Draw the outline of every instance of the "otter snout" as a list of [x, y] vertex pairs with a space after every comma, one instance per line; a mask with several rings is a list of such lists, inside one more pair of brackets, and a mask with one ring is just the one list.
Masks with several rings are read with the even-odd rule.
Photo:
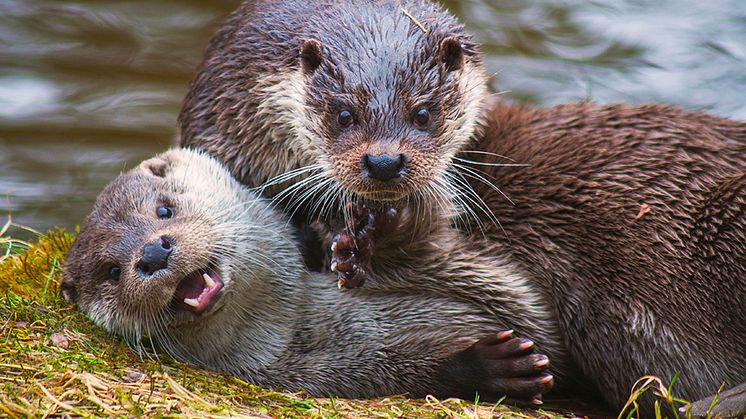
[[384, 182], [390, 181], [402, 177], [406, 164], [406, 156], [400, 154], [393, 156], [387, 154], [375, 155], [365, 154], [362, 159], [362, 163], [367, 177]]
[[139, 261], [137, 262], [136, 267], [139, 272], [147, 276], [153, 275], [157, 271], [168, 267], [168, 259], [173, 249], [173, 245], [172, 240], [162, 235], [159, 239], [151, 243], [144, 245], [143, 254]]

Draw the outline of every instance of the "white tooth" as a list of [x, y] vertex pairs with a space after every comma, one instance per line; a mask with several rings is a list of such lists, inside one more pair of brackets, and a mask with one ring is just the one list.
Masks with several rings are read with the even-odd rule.
[[338, 248], [338, 244], [337, 242], [333, 242], [331, 245], [331, 250], [332, 252], [336, 252]]
[[335, 272], [337, 268], [337, 263], [332, 263], [330, 268], [332, 272]]
[[216, 286], [215, 282], [207, 273], [203, 273], [203, 278], [206, 284], [209, 288], [212, 288]]
[[184, 303], [195, 308], [199, 306], [199, 301], [198, 299], [190, 298], [186, 298], [182, 301], [184, 301]]

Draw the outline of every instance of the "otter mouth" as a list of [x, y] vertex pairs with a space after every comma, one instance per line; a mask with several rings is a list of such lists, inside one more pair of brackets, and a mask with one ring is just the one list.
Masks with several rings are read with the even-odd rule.
[[186, 276], [178, 285], [174, 293], [173, 301], [177, 309], [188, 311], [195, 314], [202, 314], [213, 306], [217, 300], [217, 297], [224, 285], [222, 279], [217, 275], [213, 269], [199, 269]]
[[364, 191], [362, 192], [357, 192], [357, 194], [364, 198], [369, 200], [382, 202], [385, 201], [389, 202], [394, 201], [398, 201], [408, 195], [405, 191]]

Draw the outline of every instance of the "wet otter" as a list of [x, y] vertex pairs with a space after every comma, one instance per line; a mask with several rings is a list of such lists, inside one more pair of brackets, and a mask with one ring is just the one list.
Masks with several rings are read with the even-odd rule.
[[[496, 105], [484, 124], [488, 128], [475, 147], [467, 145], [486, 98], [481, 60], [473, 41], [447, 13], [426, 1], [322, 2], [284, 1], [274, 8], [262, 2], [247, 2], [218, 29], [180, 114], [181, 144], [206, 150], [226, 163], [238, 180], [253, 186], [266, 185], [265, 195], [292, 198], [287, 208], [308, 223], [315, 214], [328, 215], [361, 197], [388, 202], [408, 196], [405, 210], [425, 215], [427, 223], [436, 223], [454, 200], [462, 204], [476, 237], [466, 232], [464, 255], [475, 248], [482, 257], [509, 261], [520, 279], [518, 288], [539, 292], [537, 313], [556, 313], [562, 338], [582, 370], [615, 407], [620, 407], [635, 379], [651, 370], [669, 378], [680, 367], [693, 375], [681, 381], [685, 397], [697, 398], [717, 388], [720, 380], [731, 384], [744, 380], [743, 355], [721, 338], [709, 346], [702, 338], [685, 333], [691, 322], [707, 330], [712, 325], [743, 347], [743, 311], [712, 318], [724, 308], [743, 305], [743, 195], [743, 124], [698, 113], [688, 113], [665, 107], [598, 107], [586, 104], [540, 110]], [[387, 269], [399, 270], [414, 259], [403, 259], [395, 237], [383, 234], [370, 267], [378, 282], [388, 279]], [[516, 170], [491, 166], [501, 160], [493, 154], [505, 155], [528, 168]], [[677, 310], [666, 311], [664, 301], [676, 302]], [[283, 181], [302, 179], [281, 192]], [[516, 205], [487, 183], [495, 183]], [[497, 275], [484, 268], [481, 277]]]
[[[481, 142], [471, 151], [461, 154], [464, 164], [453, 171], [465, 188], [472, 188], [489, 212], [475, 211], [463, 220], [473, 224], [462, 232], [465, 252], [475, 248], [477, 253], [511, 261], [524, 280], [524, 285], [542, 294], [546, 310], [555, 314], [563, 341], [578, 367], [614, 409], [622, 408], [636, 379], [651, 373], [669, 382], [679, 373], [673, 392], [692, 401], [706, 396], [725, 384], [726, 388], [746, 381], [746, 184], [746, 123], [661, 105], [595, 105], [587, 102], [542, 109], [495, 103], [487, 117]], [[367, 236], [368, 218], [362, 218], [352, 244], [344, 237], [335, 243], [337, 269], [350, 269], [351, 263], [364, 264], [376, 281], [408, 277], [395, 266], [413, 252], [407, 235], [412, 226], [375, 223]], [[505, 167], [496, 163], [508, 159], [525, 167]], [[369, 261], [354, 252], [363, 250], [374, 253]], [[740, 404], [746, 413], [746, 393], [740, 390]]]
[[181, 130], [180, 145], [204, 150], [221, 160], [242, 183], [254, 187], [265, 185], [264, 195], [274, 197], [306, 224], [320, 214], [326, 216], [342, 211], [346, 203], [363, 198], [378, 201], [425, 198], [433, 193], [449, 164], [450, 158], [471, 139], [488, 95], [485, 70], [475, 42], [453, 16], [429, 0], [390, 0], [312, 1], [246, 1], [218, 29], [188, 93], [179, 118]]
[[442, 266], [424, 264], [417, 289], [356, 290], [342, 295], [326, 275], [306, 273], [285, 217], [239, 183], [213, 158], [188, 150], [172, 150], [145, 162], [116, 179], [102, 192], [67, 256], [61, 289], [67, 300], [77, 303], [97, 324], [125, 338], [137, 348], [146, 337], [177, 358], [218, 371], [233, 374], [253, 383], [293, 390], [304, 389], [316, 396], [370, 397], [406, 393], [416, 397], [428, 394], [496, 398], [502, 395], [532, 399], [551, 388], [553, 377], [546, 373], [548, 358], [533, 351], [533, 342], [513, 337], [512, 332], [492, 333], [515, 325], [521, 329], [542, 327], [541, 320], [500, 317], [492, 306], [503, 307], [507, 312], [524, 310], [525, 298], [508, 289], [495, 294], [500, 298], [487, 302], [489, 293], [452, 295], [449, 284], [434, 270]]
[[[501, 227], [482, 221], [494, 253], [507, 255], [527, 272], [554, 307], [571, 354], [584, 373], [615, 408], [623, 405], [631, 384], [642, 375], [653, 373], [668, 381], [680, 372], [675, 388], [681, 396], [693, 401], [715, 391], [722, 384], [732, 386], [746, 381], [746, 191], [746, 123], [660, 105], [596, 105], [585, 103], [538, 109], [495, 104], [487, 119], [485, 132], [474, 158], [480, 171], [514, 202], [480, 181], [469, 183], [499, 220]], [[502, 155], [529, 166], [504, 168], [488, 164], [495, 161], [483, 152]]]

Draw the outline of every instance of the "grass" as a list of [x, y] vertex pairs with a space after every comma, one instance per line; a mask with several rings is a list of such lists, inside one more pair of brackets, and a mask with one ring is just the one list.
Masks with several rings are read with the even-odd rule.
[[[60, 229], [40, 235], [34, 243], [11, 239], [6, 233], [18, 227], [9, 220], [0, 230], [0, 416], [16, 417], [41, 416], [70, 416], [97, 417], [101, 416], [272, 417], [333, 418], [337, 417], [510, 418], [562, 418], [568, 415], [540, 410], [522, 410], [501, 405], [451, 399], [443, 400], [432, 398], [413, 400], [402, 397], [391, 397], [369, 400], [319, 399], [300, 393], [284, 393], [254, 386], [233, 377], [216, 374], [179, 363], [165, 356], [140, 358], [119, 339], [98, 328], [83, 314], [63, 300], [58, 291], [64, 257], [74, 238], [73, 234]], [[686, 417], [673, 408], [681, 404], [660, 381], [652, 377], [644, 377], [634, 389], [627, 407], [618, 418], [636, 418], [636, 399], [646, 391], [656, 391], [670, 410], [659, 409], [659, 417]]]
[[12, 239], [5, 235], [16, 226], [9, 220], [0, 231], [0, 362], [0, 416], [18, 417], [39, 416], [97, 416], [278, 417], [365, 417], [550, 418], [565, 417], [539, 410], [522, 411], [504, 406], [451, 399], [439, 400], [432, 398], [410, 400], [403, 397], [391, 397], [369, 400], [319, 399], [300, 393], [278, 392], [254, 386], [233, 377], [215, 374], [176, 362], [165, 356], [158, 359], [140, 358], [119, 339], [98, 328], [83, 314], [62, 299], [58, 291], [62, 261], [75, 236], [63, 230], [50, 231], [33, 243]]

